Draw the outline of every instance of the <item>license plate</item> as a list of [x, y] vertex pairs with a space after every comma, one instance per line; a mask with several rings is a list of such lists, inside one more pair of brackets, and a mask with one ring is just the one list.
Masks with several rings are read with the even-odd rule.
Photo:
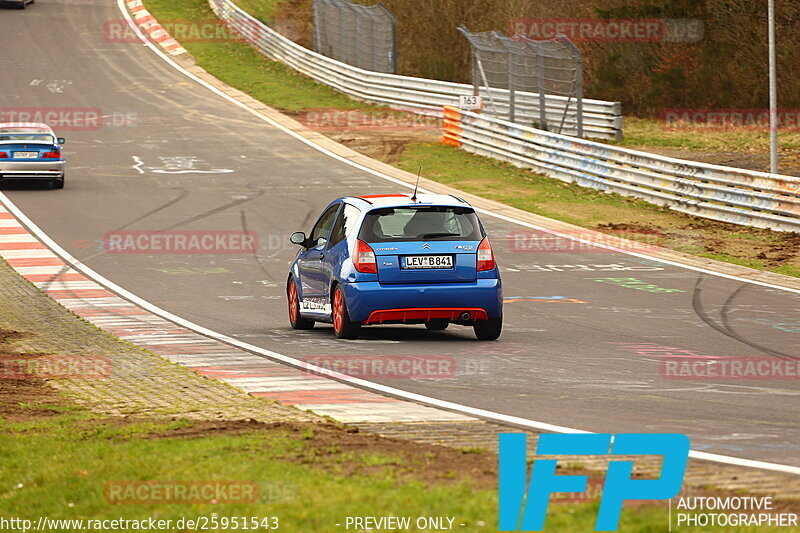
[[25, 151], [27, 152], [13, 152], [13, 158], [20, 159], [35, 159], [39, 157], [39, 152], [29, 152]]
[[404, 269], [448, 269], [453, 268], [453, 255], [426, 255], [424, 256], [405, 256], [402, 264]]

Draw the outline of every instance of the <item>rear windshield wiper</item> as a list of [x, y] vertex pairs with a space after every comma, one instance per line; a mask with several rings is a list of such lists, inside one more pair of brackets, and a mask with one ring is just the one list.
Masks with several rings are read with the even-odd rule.
[[419, 238], [421, 238], [425, 239], [439, 237], [445, 237], [460, 236], [460, 234], [458, 233], [442, 232], [438, 232], [434, 233], [426, 233], [419, 236]]

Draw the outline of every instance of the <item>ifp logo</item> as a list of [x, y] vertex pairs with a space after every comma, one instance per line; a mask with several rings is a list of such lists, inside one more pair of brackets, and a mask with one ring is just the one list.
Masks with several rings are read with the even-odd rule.
[[[632, 479], [633, 462], [628, 460], [610, 461], [606, 476], [595, 529], [599, 531], [617, 531], [623, 502], [627, 500], [652, 500], [672, 498], [680, 492], [686, 468], [690, 446], [688, 437], [681, 434], [553, 434], [541, 434], [539, 438], [535, 455], [647, 455], [664, 456], [659, 479]], [[527, 485], [526, 434], [499, 434], [499, 531], [542, 531], [551, 493], [582, 493], [587, 489], [588, 476], [556, 475], [557, 459], [535, 459], [531, 471], [530, 483]]]

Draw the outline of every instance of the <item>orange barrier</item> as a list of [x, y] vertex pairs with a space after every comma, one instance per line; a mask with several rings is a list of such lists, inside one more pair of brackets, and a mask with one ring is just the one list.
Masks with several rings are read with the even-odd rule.
[[442, 143], [450, 146], [459, 147], [462, 145], [461, 138], [462, 129], [460, 125], [462, 116], [460, 109], [453, 106], [444, 106], [443, 119], [443, 132]]

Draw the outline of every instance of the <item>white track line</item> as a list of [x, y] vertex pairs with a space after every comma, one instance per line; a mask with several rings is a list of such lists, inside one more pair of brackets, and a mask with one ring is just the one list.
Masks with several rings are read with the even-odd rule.
[[[154, 314], [206, 336], [253, 353], [322, 375], [326, 375], [336, 379], [362, 388], [472, 416], [531, 429], [564, 433], [590, 433], [583, 430], [541, 422], [471, 407], [398, 389], [358, 378], [336, 373], [291, 357], [240, 341], [181, 318], [133, 294], [102, 276], [70, 255], [36, 225], [1, 192], [0, 201], [34, 234], [55, 253], [82, 273], [114, 292]], [[178, 65], [147, 40], [134, 23], [126, 9], [123, 0], [117, 0], [119, 8], [128, 23], [147, 46], [178, 71], [222, 97], [275, 127], [321, 152], [333, 158], [385, 180], [408, 187], [406, 183], [368, 168], [337, 155], [288, 129], [271, 119], [246, 106], [190, 73]], [[690, 454], [692, 458], [745, 467], [749, 467], [800, 475], [800, 467], [734, 457], [691, 450]], [[611, 247], [606, 247], [624, 253], [731, 279], [799, 293], [800, 291], [722, 274], [629, 252]], [[484, 211], [489, 214], [510, 222], [539, 229], [535, 226], [509, 217]], [[564, 236], [573, 240], [578, 240], [565, 234]]]

